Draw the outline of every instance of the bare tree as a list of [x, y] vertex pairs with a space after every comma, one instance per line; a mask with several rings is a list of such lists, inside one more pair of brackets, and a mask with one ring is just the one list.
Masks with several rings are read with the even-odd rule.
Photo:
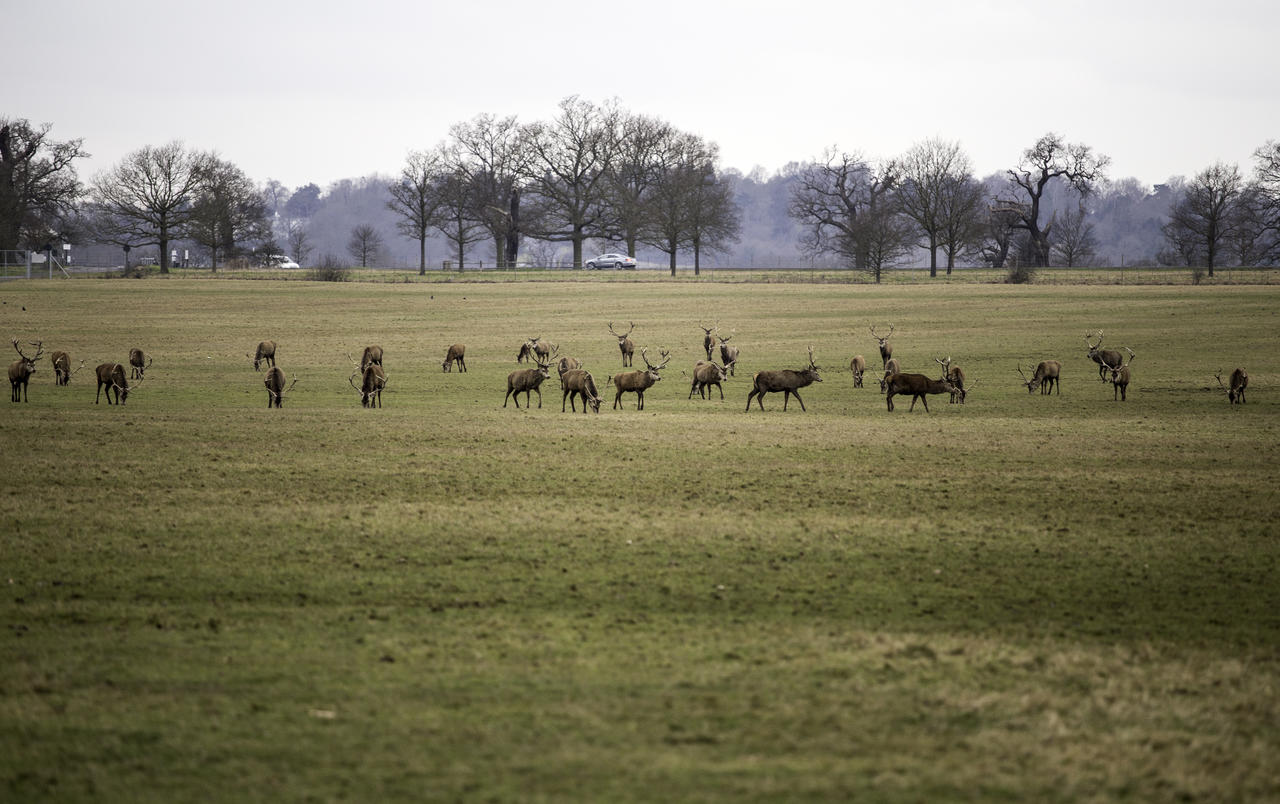
[[529, 158], [526, 133], [514, 116], [499, 118], [485, 114], [464, 123], [455, 124], [450, 130], [453, 147], [448, 151], [451, 157], [449, 172], [465, 175], [471, 189], [472, 219], [482, 222], [493, 239], [498, 268], [513, 265], [517, 257], [521, 227], [521, 183]]
[[442, 203], [440, 188], [443, 156], [438, 148], [434, 151], [415, 151], [410, 153], [397, 181], [391, 183], [388, 188], [391, 198], [387, 203], [388, 208], [398, 215], [397, 227], [401, 234], [418, 242], [419, 248], [419, 274], [426, 275], [426, 243], [431, 231], [436, 228]]
[[649, 203], [653, 188], [660, 176], [661, 157], [679, 133], [669, 124], [657, 118], [631, 114], [620, 114], [615, 121], [615, 157], [609, 166], [604, 204], [607, 210], [603, 224], [607, 239], [623, 242], [628, 254], [634, 255], [648, 223]]
[[61, 221], [71, 215], [75, 201], [84, 193], [73, 164], [75, 159], [87, 157], [80, 139], [58, 142], [47, 137], [51, 127], [47, 124], [37, 129], [31, 127], [27, 119], [0, 119], [0, 250], [18, 249], [24, 242], [33, 246], [42, 245], [51, 230], [62, 229]]
[[95, 212], [96, 227], [108, 237], [138, 245], [155, 245], [159, 248], [161, 273], [168, 273], [170, 265], [170, 241], [182, 234], [195, 215], [194, 201], [204, 182], [209, 156], [187, 148], [181, 142], [175, 141], [163, 146], [147, 146], [128, 155], [114, 167], [94, 178], [90, 195]]
[[996, 209], [1016, 216], [1015, 228], [1025, 230], [1029, 237], [1031, 263], [1033, 267], [1049, 266], [1050, 250], [1050, 234], [1054, 220], [1042, 225], [1041, 218], [1043, 196], [1049, 184], [1058, 178], [1068, 183], [1084, 199], [1090, 194], [1095, 184], [1105, 178], [1105, 170], [1110, 161], [1109, 157], [1094, 153], [1088, 145], [1066, 143], [1056, 133], [1047, 133], [1025, 152], [1017, 167], [1008, 171], [1009, 183], [1004, 197], [997, 199]]
[[923, 237], [919, 245], [930, 253], [930, 277], [937, 277], [938, 249], [948, 242], [952, 247], [946, 273], [950, 274], [958, 239], [957, 226], [976, 209], [971, 191], [972, 169], [968, 158], [961, 149], [959, 143], [933, 138], [917, 143], [900, 160], [902, 179], [897, 195], [903, 213], [913, 221]]
[[484, 192], [484, 186], [457, 169], [448, 171], [439, 177], [437, 188], [440, 205], [435, 226], [451, 244], [457, 259], [458, 271], [464, 270], [467, 251], [469, 247], [491, 236], [491, 231], [482, 216], [477, 216], [476, 212]]
[[712, 143], [711, 159], [703, 164], [698, 180], [691, 187], [691, 202], [689, 210], [689, 242], [694, 254], [694, 274], [700, 275], [700, 257], [703, 252], [717, 252], [724, 251], [739, 239], [741, 228], [741, 215], [735, 200], [732, 180], [718, 171], [715, 163], [717, 150]]
[[1220, 263], [1220, 254], [1225, 241], [1239, 224], [1239, 205], [1244, 188], [1244, 180], [1237, 166], [1218, 162], [1196, 175], [1185, 187], [1181, 196], [1174, 204], [1170, 212], [1169, 221], [1162, 227], [1167, 240], [1181, 253], [1191, 267], [1207, 267], [1209, 277], [1213, 277], [1214, 266]]
[[693, 209], [697, 203], [698, 187], [704, 176], [712, 156], [703, 140], [697, 135], [675, 132], [654, 156], [654, 175], [646, 205], [646, 221], [642, 236], [644, 241], [668, 255], [671, 275], [675, 277], [678, 251], [692, 245], [692, 225]]
[[300, 266], [306, 264], [309, 255], [313, 249], [309, 232], [305, 223], [299, 220], [292, 220], [287, 223], [286, 230], [286, 242], [291, 253]]
[[190, 220], [183, 231], [184, 235], [209, 251], [213, 271], [217, 269], [219, 255], [234, 256], [243, 245], [271, 240], [271, 231], [265, 196], [237, 166], [210, 154], [204, 169], [203, 179], [193, 201]]
[[347, 244], [348, 253], [355, 259], [359, 261], [362, 268], [367, 268], [370, 260], [376, 260], [383, 247], [383, 238], [376, 228], [369, 224], [362, 224], [354, 227]]
[[1096, 253], [1097, 239], [1094, 233], [1094, 225], [1089, 219], [1089, 214], [1083, 203], [1079, 203], [1074, 211], [1069, 211], [1062, 216], [1052, 239], [1052, 250], [1062, 264], [1068, 267], [1076, 267], [1087, 263], [1094, 259]]
[[976, 251], [981, 244], [985, 226], [985, 198], [983, 186], [977, 179], [970, 175], [953, 179], [943, 190], [942, 200], [940, 242], [946, 256], [946, 274], [951, 275], [957, 261], [963, 254]]

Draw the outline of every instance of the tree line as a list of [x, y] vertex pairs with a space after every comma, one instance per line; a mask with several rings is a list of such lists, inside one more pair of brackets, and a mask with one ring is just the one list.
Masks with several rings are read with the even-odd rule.
[[[460, 268], [477, 252], [490, 255], [499, 268], [568, 247], [573, 267], [582, 267], [587, 245], [661, 254], [675, 274], [678, 255], [691, 255], [696, 274], [707, 254], [753, 255], [763, 243], [815, 263], [864, 271], [875, 278], [924, 249], [933, 275], [970, 263], [1011, 269], [1013, 279], [1045, 265], [1087, 265], [1099, 256], [1100, 232], [1112, 242], [1143, 232], [1140, 259], [1209, 271], [1225, 264], [1274, 264], [1280, 257], [1280, 142], [1269, 141], [1255, 151], [1252, 176], [1222, 162], [1149, 191], [1131, 179], [1113, 182], [1106, 176], [1109, 158], [1049, 132], [1024, 151], [1015, 166], [980, 180], [959, 143], [934, 138], [915, 143], [901, 156], [877, 160], [832, 146], [818, 159], [789, 165], [772, 178], [722, 168], [716, 144], [658, 118], [631, 113], [614, 102], [598, 104], [573, 96], [562, 100], [551, 118], [530, 123], [487, 114], [453, 125], [439, 145], [409, 153], [398, 176], [354, 182], [346, 179], [323, 191], [313, 183], [292, 191], [274, 180], [259, 186], [225, 158], [174, 144], [141, 147], [85, 184], [78, 177], [74, 161], [87, 156], [81, 139], [58, 141], [23, 119], [0, 118], [0, 249], [41, 248], [53, 241], [105, 243], [128, 249], [157, 246], [161, 271], [168, 271], [174, 243], [193, 246], [216, 271], [220, 260], [288, 251], [304, 262], [317, 245], [319, 230], [349, 232], [343, 247], [361, 266], [375, 263], [387, 243], [380, 219], [415, 246], [419, 272], [426, 272], [429, 244], [443, 241]], [[366, 220], [351, 220], [351, 207], [325, 217], [326, 209], [350, 196]]]

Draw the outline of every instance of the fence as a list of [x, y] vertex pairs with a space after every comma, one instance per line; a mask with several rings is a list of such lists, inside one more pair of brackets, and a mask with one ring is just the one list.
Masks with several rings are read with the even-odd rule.
[[[70, 273], [53, 254], [19, 250], [0, 250], [0, 279], [33, 278], [41, 278], [70, 277]], [[54, 272], [55, 266], [60, 274]]]

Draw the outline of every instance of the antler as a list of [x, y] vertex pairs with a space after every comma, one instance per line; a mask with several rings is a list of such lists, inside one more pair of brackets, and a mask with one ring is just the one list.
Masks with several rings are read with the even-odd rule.
[[935, 362], [937, 362], [942, 366], [944, 370], [944, 375], [949, 369], [952, 360], [949, 355], [946, 359], [941, 359], [935, 358]]
[[80, 370], [84, 368], [86, 364], [84, 360], [82, 359], [79, 366], [68, 375], [69, 377], [72, 376]]
[[39, 359], [43, 353], [42, 341], [38, 342], [29, 342], [29, 344], [37, 347], [37, 352], [35, 356], [29, 358], [24, 354], [22, 352], [18, 344], [18, 340], [16, 337], [11, 339], [11, 341], [15, 349], [22, 359], [29, 362], [33, 362]]
[[641, 349], [641, 355], [648, 368], [655, 371], [659, 371], [667, 365], [670, 361], [670, 351], [660, 349], [660, 354], [664, 359], [662, 363], [656, 366], [647, 360], [647, 347]]
[[[1096, 350], [1101, 344], [1103, 340], [1103, 330], [1097, 330], [1096, 333], [1091, 333], [1087, 331], [1084, 336], [1087, 345], [1090, 351]], [[1090, 340], [1091, 335], [1096, 335], [1098, 340], [1097, 344], [1090, 343], [1089, 338]]]
[[1025, 383], [1029, 384], [1031, 381], [1026, 378], [1025, 374], [1021, 368], [1019, 363], [1017, 367], [1018, 372], [1022, 377]]
[[363, 396], [364, 392], [362, 388], [355, 386], [354, 381], [353, 381], [358, 372], [353, 372], [350, 376], [348, 381], [352, 388]]
[[359, 368], [361, 365], [360, 361], [357, 360], [352, 356], [350, 352], [348, 352], [347, 355], [351, 363]]
[[618, 335], [612, 326], [612, 322], [609, 322], [608, 327], [609, 331], [616, 337], [620, 340], [625, 336]]
[[808, 348], [809, 368], [816, 371], [821, 369], [814, 363], [813, 354], [813, 349], [811, 345]]
[[1221, 369], [1215, 375], [1215, 377], [1223, 391], [1227, 391], [1228, 389], [1226, 385], [1223, 382], [1221, 378]]
[[1130, 356], [1128, 360], [1124, 361], [1124, 362], [1121, 368], [1127, 368], [1136, 355], [1133, 350], [1126, 346], [1123, 347], [1123, 349], [1128, 352]]

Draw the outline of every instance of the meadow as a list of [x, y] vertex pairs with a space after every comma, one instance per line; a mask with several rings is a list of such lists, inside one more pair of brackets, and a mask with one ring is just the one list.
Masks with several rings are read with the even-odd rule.
[[[576, 276], [535, 281], [307, 282], [172, 279], [11, 282], [0, 285], [0, 333], [47, 349], [25, 404], [6, 403], [0, 418], [0, 798], [7, 800], [366, 800], [600, 801], [1265, 800], [1280, 794], [1280, 287], [943, 284], [683, 281]], [[501, 403], [521, 340], [539, 335], [586, 362], [606, 399], [599, 414], [562, 413], [555, 374], [531, 410]], [[963, 406], [940, 397], [889, 413], [874, 381], [854, 390], [847, 365], [855, 352], [880, 365], [870, 326], [888, 327], [903, 369], [937, 376], [936, 358], [951, 356], [976, 385]], [[674, 357], [640, 413], [631, 394], [617, 411], [605, 379], [621, 367], [608, 325], [635, 323], [636, 344]], [[687, 399], [691, 369], [712, 321], [743, 350], [723, 399]], [[780, 394], [744, 413], [753, 371], [804, 367], [810, 345], [824, 376], [784, 413]], [[155, 360], [125, 406], [94, 405], [94, 365], [125, 359], [135, 345]], [[1116, 402], [1084, 351], [1089, 328], [1136, 352], [1128, 402]], [[361, 409], [349, 360], [372, 342], [385, 347], [384, 408]], [[246, 355], [268, 337], [295, 386], [276, 411]], [[1028, 394], [1014, 367], [1061, 360], [1061, 395]], [[58, 348], [87, 363], [67, 387], [55, 387], [47, 353]], [[1248, 368], [1248, 404], [1231, 406], [1213, 377]], [[448, 345], [466, 343], [468, 373], [440, 371]]]

